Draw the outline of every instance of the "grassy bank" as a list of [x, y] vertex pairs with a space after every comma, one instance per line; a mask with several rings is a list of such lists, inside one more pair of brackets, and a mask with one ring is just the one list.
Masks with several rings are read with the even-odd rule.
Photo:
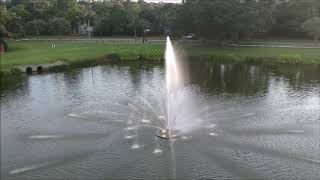
[[191, 52], [187, 55], [196, 56], [205, 56], [215, 58], [226, 59], [238, 61], [248, 61], [246, 60], [255, 61], [265, 61], [265, 62], [269, 61], [283, 63], [293, 63], [316, 64], [320, 64], [320, 49], [312, 48], [314, 49], [300, 48], [283, 48], [261, 47], [206, 47], [201, 46], [197, 47], [186, 47], [184, 48], [186, 52]]
[[[128, 59], [133, 60], [138, 59], [143, 56], [145, 59], [154, 60], [163, 58], [164, 50], [165, 49], [164, 45], [154, 44], [115, 43], [109, 43], [90, 41], [55, 41], [56, 48], [51, 47], [52, 41], [9, 41], [9, 51], [1, 56], [1, 71], [8, 71], [17, 65], [54, 63], [59, 60], [65, 61], [67, 63], [77, 63], [93, 61], [111, 54], [117, 54], [122, 59]], [[187, 56], [197, 56], [236, 60], [240, 61], [247, 60], [260, 60], [290, 63], [295, 63], [320, 64], [320, 49], [290, 48], [276, 48], [254, 47], [219, 47], [197, 46], [179, 46], [180, 52]]]
[[139, 58], [139, 56], [143, 55], [147, 58], [153, 59], [161, 57], [164, 51], [163, 45], [151, 45], [133, 44], [113, 43], [105, 44], [102, 42], [97, 43], [95, 42], [83, 42], [61, 41], [55, 41], [55, 48], [51, 47], [52, 42], [48, 41], [9, 41], [9, 51], [3, 55], [1, 55], [1, 71], [6, 71], [10, 70], [13, 66], [17, 65], [36, 64], [40, 64], [53, 63], [59, 60], [64, 61], [67, 63], [78, 63], [82, 61], [95, 60], [109, 54], [118, 54], [121, 58], [126, 59], [134, 59]]

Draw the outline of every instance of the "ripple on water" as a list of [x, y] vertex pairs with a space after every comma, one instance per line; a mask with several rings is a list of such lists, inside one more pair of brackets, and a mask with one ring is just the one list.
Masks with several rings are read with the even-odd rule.
[[192, 139], [192, 136], [181, 136], [181, 138], [183, 141], [187, 141]]
[[210, 129], [211, 128], [215, 128], [216, 126], [216, 124], [210, 124], [207, 126], [206, 127]]
[[210, 135], [208, 136], [218, 136], [219, 134], [214, 132], [212, 132], [208, 134]]
[[131, 147], [131, 149], [134, 149], [132, 150], [136, 149], [140, 149], [142, 147], [138, 144], [133, 144]]
[[14, 175], [23, 173], [36, 170], [42, 168], [58, 163], [60, 161], [55, 161], [51, 162], [47, 162], [36, 164], [31, 165], [16, 169], [13, 170], [9, 172], [10, 175]]
[[141, 122], [144, 123], [148, 124], [151, 123], [151, 120], [146, 119], [142, 119]]
[[158, 155], [162, 154], [163, 150], [159, 148], [155, 148], [157, 149], [154, 149], [153, 153]]
[[135, 127], [129, 127], [125, 129], [125, 130], [129, 131], [134, 130], [137, 128]]
[[135, 135], [128, 135], [123, 137], [125, 138], [123, 139], [132, 139], [137, 136]]
[[10, 171], [10, 174], [13, 175], [22, 173], [33, 170], [37, 169], [43, 166], [39, 165], [30, 165], [32, 166], [28, 166], [21, 168]]
[[28, 137], [31, 139], [59, 139], [64, 138], [67, 136], [63, 135], [32, 135]]
[[[146, 84], [157, 83], [165, 78], [162, 69], [154, 71], [145, 70], [134, 73], [131, 68], [99, 67], [94, 68], [94, 74], [87, 68], [81, 69], [75, 73], [67, 73], [47, 74], [43, 76], [29, 76], [25, 86], [1, 96], [1, 123], [5, 145], [0, 155], [6, 158], [1, 159], [4, 172], [3, 179], [65, 179], [84, 178], [102, 179], [111, 174], [122, 179], [142, 179], [158, 177], [170, 178], [172, 171], [168, 141], [161, 141], [153, 137], [153, 130], [147, 131], [135, 125], [150, 126], [157, 122], [166, 121], [166, 113], [157, 111], [153, 114], [150, 109], [132, 104], [126, 105], [136, 96], [145, 93]], [[231, 69], [224, 65], [224, 78], [208, 79], [202, 63], [190, 69], [190, 77], [200, 76], [190, 80], [204, 88], [212, 90], [199, 94], [208, 97], [208, 106], [204, 110], [206, 114], [201, 114], [205, 120], [201, 129], [189, 136], [184, 134], [171, 141], [183, 141], [174, 144], [176, 154], [177, 176], [182, 179], [238, 179], [256, 174], [259, 180], [265, 177], [272, 179], [319, 179], [320, 175], [319, 167], [320, 162], [318, 150], [319, 134], [319, 68], [294, 66], [287, 65], [283, 68], [263, 65], [257, 65], [254, 76], [259, 81], [252, 81], [250, 87], [236, 81], [239, 75], [238, 69], [247, 69], [247, 63]], [[230, 87], [218, 83], [230, 79]], [[79, 123], [76, 120], [95, 122], [100, 124]], [[220, 77], [220, 72], [213, 68], [213, 73]], [[299, 79], [294, 76], [295, 72], [299, 72]], [[151, 101], [151, 105], [160, 103], [157, 101]], [[246, 70], [240, 73], [247, 77]], [[202, 83], [212, 79], [212, 83]], [[51, 161], [42, 161], [48, 157]], [[139, 113], [142, 109], [147, 114]], [[51, 108], [46, 110], [44, 104]]]
[[69, 114], [67, 114], [67, 116], [75, 118], [83, 118], [85, 117], [78, 114], [72, 113]]

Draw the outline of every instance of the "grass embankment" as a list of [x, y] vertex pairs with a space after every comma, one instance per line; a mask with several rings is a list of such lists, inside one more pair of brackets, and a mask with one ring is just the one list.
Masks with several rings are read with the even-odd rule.
[[268, 62], [269, 61], [274, 62], [296, 64], [294, 63], [315, 64], [320, 64], [320, 49], [314, 48], [289, 48], [257, 47], [219, 47], [221, 48], [213, 47], [197, 47], [188, 49], [187, 47], [187, 52], [191, 52], [190, 54], [193, 56], [209, 56], [209, 57], [225, 59], [240, 61], [247, 61], [247, 60]]
[[[122, 59], [129, 60], [135, 60], [142, 57], [149, 60], [158, 60], [163, 58], [164, 50], [165, 49], [164, 45], [154, 44], [112, 43], [81, 41], [55, 41], [56, 47], [52, 49], [50, 41], [9, 41], [9, 51], [1, 56], [1, 71], [8, 72], [16, 65], [39, 64], [53, 63], [59, 60], [61, 60], [71, 64], [74, 63], [88, 62], [103, 58], [107, 55], [116, 54]], [[243, 61], [244, 60], [253, 60], [257, 61], [261, 60], [288, 63], [293, 63], [320, 64], [320, 49], [290, 48], [243, 47], [219, 47], [197, 46], [186, 46], [182, 48], [186, 56], [197, 56], [223, 59]]]
[[1, 71], [7, 71], [18, 65], [37, 64], [41, 64], [54, 63], [59, 60], [68, 63], [78, 63], [84, 61], [96, 60], [110, 54], [118, 54], [121, 58], [126, 59], [138, 59], [142, 54], [146, 58], [154, 59], [162, 57], [164, 49], [162, 45], [151, 45], [135, 44], [113, 43], [105, 44], [102, 42], [87, 42], [55, 41], [55, 48], [51, 47], [52, 42], [46, 41], [9, 41], [9, 51], [1, 56]]

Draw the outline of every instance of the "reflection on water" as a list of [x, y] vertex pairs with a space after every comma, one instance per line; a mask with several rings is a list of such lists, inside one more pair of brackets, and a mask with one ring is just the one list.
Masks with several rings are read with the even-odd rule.
[[189, 61], [191, 82], [198, 84], [203, 88], [207, 88], [219, 93], [226, 93], [248, 95], [255, 95], [261, 93], [261, 95], [268, 93], [268, 89], [272, 83], [282, 81], [289, 84], [287, 85], [294, 90], [302, 90], [311, 86], [316, 88], [319, 87], [320, 75], [319, 65], [297, 65], [279, 64], [275, 64], [239, 63], [236, 62], [232, 63], [223, 63], [216, 61], [207, 61], [195, 60], [193, 61]]
[[[79, 69], [68, 72], [31, 76], [14, 89], [8, 89], [1, 92], [1, 179], [46, 179], [50, 178], [67, 179], [91, 179], [114, 178], [126, 179], [137, 178], [152, 179], [156, 177], [171, 177], [170, 156], [169, 144], [165, 141], [155, 138], [153, 129], [139, 129], [127, 126], [135, 115], [129, 109], [131, 101], [141, 95], [149, 85], [165, 79], [163, 66], [146, 67], [114, 65]], [[317, 179], [320, 175], [320, 146], [320, 65], [296, 65], [226, 62], [197, 60], [189, 60], [185, 65], [189, 72], [188, 83], [199, 85], [202, 96], [207, 99], [207, 110], [202, 116], [207, 122], [202, 128], [179, 137], [175, 140], [176, 156], [176, 176], [180, 179], [190, 178], [195, 179], [245, 179], [249, 178], [260, 179], [264, 178], [277, 179]], [[138, 121], [146, 125], [152, 124], [152, 120], [143, 113]]]

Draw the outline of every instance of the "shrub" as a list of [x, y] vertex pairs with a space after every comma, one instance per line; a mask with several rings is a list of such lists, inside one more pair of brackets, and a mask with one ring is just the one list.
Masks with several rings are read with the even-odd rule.
[[8, 51], [8, 45], [6, 41], [4, 39], [0, 39], [0, 44], [4, 44], [3, 45], [6, 52]]
[[16, 76], [21, 74], [22, 72], [20, 69], [13, 67], [10, 72], [11, 72], [11, 74]]

